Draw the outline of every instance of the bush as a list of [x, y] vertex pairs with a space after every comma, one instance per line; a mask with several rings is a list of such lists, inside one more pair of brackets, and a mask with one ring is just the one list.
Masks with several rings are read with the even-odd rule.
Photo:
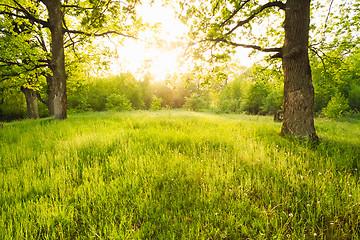
[[241, 94], [241, 90], [239, 86], [234, 83], [232, 83], [222, 88], [218, 104], [218, 109], [222, 112], [228, 113], [235, 112], [240, 112], [241, 102], [242, 101]]
[[204, 110], [209, 108], [209, 100], [202, 96], [196, 93], [194, 93], [188, 98], [186, 98], [186, 101], [184, 107], [185, 108], [189, 110], [198, 111]]
[[345, 97], [339, 94], [335, 94], [337, 95], [333, 96], [327, 105], [322, 111], [323, 115], [329, 118], [336, 119], [340, 118], [343, 114], [345, 112], [349, 109], [348, 101], [345, 98]]
[[356, 111], [360, 111], [360, 85], [353, 85], [349, 93], [349, 105], [351, 109]]
[[107, 97], [106, 108], [108, 110], [121, 111], [132, 110], [130, 100], [123, 94], [119, 94], [113, 93]]
[[250, 87], [244, 102], [242, 104], [242, 109], [251, 114], [257, 114], [261, 113], [262, 108], [269, 93], [269, 87], [266, 82], [262, 81], [258, 81]]
[[150, 105], [151, 110], [160, 110], [161, 108], [162, 100], [164, 99], [160, 98], [159, 98], [155, 96], [153, 96], [151, 100], [151, 107]]
[[68, 98], [68, 106], [69, 112], [82, 112], [91, 111], [92, 109], [90, 105], [87, 101], [87, 96], [78, 94], [74, 95], [75, 94], [71, 95], [69, 93]]
[[221, 99], [219, 103], [219, 108], [221, 112], [229, 113], [234, 112], [234, 113], [238, 113], [240, 112], [241, 100], [242, 99]]
[[317, 114], [322, 112], [322, 108], [323, 110], [327, 105], [327, 104], [330, 100], [329, 94], [323, 94], [316, 91], [315, 90], [314, 103], [314, 112], [317, 113]]
[[282, 109], [283, 97], [283, 93], [282, 89], [273, 89], [266, 98], [264, 102], [264, 105], [261, 107], [262, 111], [268, 114], [274, 114], [277, 112]]
[[2, 91], [0, 91], [0, 121], [8, 121], [20, 119], [24, 119], [25, 118], [27, 114], [27, 110], [26, 103], [23, 93], [17, 89], [13, 88], [15, 89], [6, 89]]

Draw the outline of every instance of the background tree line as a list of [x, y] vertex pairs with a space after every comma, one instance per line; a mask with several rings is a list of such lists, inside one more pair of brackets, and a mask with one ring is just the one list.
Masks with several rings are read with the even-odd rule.
[[[206, 81], [207, 78], [216, 79], [216, 76], [201, 76], [200, 81], [196, 80], [197, 76], [190, 74], [168, 76], [167, 80], [158, 83], [150, 73], [145, 74], [141, 79], [137, 79], [130, 73], [123, 73], [117, 76], [101, 77], [91, 77], [74, 67], [68, 70], [73, 73], [69, 75], [68, 88], [68, 107], [70, 112], [93, 111], [105, 111], [110, 110], [114, 111], [137, 110], [156, 110], [166, 108], [182, 108], [195, 111], [212, 111], [220, 113], [241, 113], [270, 115], [282, 109], [283, 93], [283, 76], [279, 65], [274, 64], [265, 66], [255, 65], [241, 72], [225, 78], [221, 78], [216, 81]], [[322, 116], [336, 119], [344, 115], [359, 117], [360, 105], [360, 76], [358, 72], [360, 65], [360, 51], [356, 50], [351, 54], [342, 58], [334, 56], [336, 52], [328, 53], [328, 58], [322, 61], [314, 55], [311, 57], [313, 77], [315, 89], [315, 106], [314, 111], [317, 116]], [[20, 87], [8, 88], [2, 87], [0, 97], [0, 117], [1, 121], [20, 119], [28, 117], [25, 97]], [[39, 107], [39, 115], [43, 117], [50, 115], [46, 105], [37, 100]], [[44, 77], [39, 84], [39, 94], [46, 98], [46, 80]]]

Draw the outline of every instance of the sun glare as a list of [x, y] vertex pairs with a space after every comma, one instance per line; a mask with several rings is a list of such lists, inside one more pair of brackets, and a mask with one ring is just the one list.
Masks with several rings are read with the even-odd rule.
[[[180, 51], [174, 47], [146, 46], [146, 43], [140, 40], [126, 39], [121, 47], [117, 46], [113, 42], [104, 43], [112, 50], [116, 50], [117, 54], [116, 58], [112, 60], [112, 63], [110, 67], [110, 73], [116, 75], [120, 73], [129, 71], [139, 78], [146, 72], [150, 72], [153, 76], [155, 81], [161, 81], [165, 79], [167, 75], [176, 71], [179, 66], [178, 58], [180, 53]], [[161, 23], [161, 31], [155, 36], [159, 39], [169, 45], [180, 41], [181, 36], [186, 35], [187, 27], [175, 18], [175, 13], [171, 8], [162, 6], [159, 4], [154, 4], [153, 6], [143, 5], [138, 9], [138, 13], [142, 16], [144, 20], [150, 24]], [[140, 35], [140, 38], [147, 39], [155, 38], [154, 33], [150, 31], [146, 31]]]
[[[111, 59], [110, 74], [117, 75], [122, 72], [131, 72], [137, 79], [141, 79], [144, 74], [150, 72], [154, 81], [163, 81], [170, 74], [181, 71], [182, 66], [179, 61], [180, 53], [180, 49], [176, 48], [174, 43], [181, 43], [181, 38], [187, 34], [188, 27], [175, 17], [175, 11], [169, 7], [163, 6], [159, 3], [154, 3], [152, 6], [144, 4], [138, 8], [138, 14], [141, 15], [144, 21], [150, 24], [161, 23], [161, 28], [158, 33], [148, 30], [140, 34], [139, 39], [154, 39], [155, 37], [165, 43], [166, 47], [156, 46], [149, 46], [145, 41], [130, 39], [124, 39], [123, 43], [121, 46], [114, 41], [104, 40], [104, 44], [114, 51], [118, 53]], [[233, 59], [237, 59], [240, 65], [249, 67], [264, 57], [261, 53], [254, 57], [249, 58], [250, 49], [237, 48]]]

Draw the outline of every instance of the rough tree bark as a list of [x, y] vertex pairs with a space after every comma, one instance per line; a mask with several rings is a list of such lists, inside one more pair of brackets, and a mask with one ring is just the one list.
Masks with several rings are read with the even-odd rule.
[[54, 116], [54, 94], [52, 88], [53, 90], [52, 76], [49, 74], [46, 75], [47, 86], [47, 90], [46, 92], [48, 97], [45, 101], [41, 96], [40, 93], [36, 92], [37, 99], [42, 103], [46, 105], [49, 111], [49, 115], [52, 116]]
[[67, 119], [67, 104], [66, 83], [67, 77], [65, 69], [65, 60], [63, 38], [64, 40], [63, 20], [63, 14], [61, 8], [61, 0], [42, 0], [48, 10], [49, 20], [49, 26], [51, 34], [51, 54], [52, 54], [50, 67], [53, 73], [52, 79], [53, 87], [53, 111], [55, 119]]
[[31, 119], [35, 119], [39, 118], [38, 109], [38, 105], [36, 93], [33, 89], [30, 89], [25, 87], [21, 87], [21, 91], [24, 93], [27, 105], [27, 109], [28, 117]]
[[54, 99], [53, 82], [52, 77], [49, 73], [46, 77], [47, 87], [47, 94], [48, 98], [46, 102], [47, 107], [49, 111], [49, 115], [52, 116], [54, 116]]
[[318, 139], [314, 125], [313, 109], [314, 105], [314, 91], [308, 53], [310, 14], [310, 0], [287, 0], [285, 10], [285, 23], [284, 21], [285, 36], [284, 45], [282, 49], [282, 59], [284, 75], [284, 88], [283, 111], [283, 122], [281, 132], [282, 135], [291, 135], [310, 139], [314, 140]]

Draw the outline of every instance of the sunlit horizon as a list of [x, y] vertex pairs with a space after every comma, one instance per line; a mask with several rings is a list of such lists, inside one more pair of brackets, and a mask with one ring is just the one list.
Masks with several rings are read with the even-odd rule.
[[[140, 33], [139, 39], [150, 39], [156, 37], [168, 46], [146, 46], [149, 44], [145, 41], [132, 39], [124, 39], [123, 43], [120, 47], [116, 41], [103, 40], [109, 48], [117, 53], [112, 59], [109, 67], [108, 74], [114, 75], [118, 75], [123, 72], [131, 72], [137, 79], [141, 79], [145, 73], [149, 73], [153, 76], [153, 81], [162, 81], [166, 79], [168, 75], [181, 72], [185, 69], [181, 64], [179, 60], [182, 54], [180, 46], [172, 46], [170, 45], [183, 44], [187, 44], [186, 42], [182, 42], [182, 38], [187, 35], [188, 27], [175, 17], [175, 12], [170, 6], [163, 6], [159, 3], [155, 3], [151, 6], [146, 4], [138, 7], [138, 14], [142, 16], [144, 21], [150, 24], [161, 23], [161, 28], [157, 34], [150, 30]], [[240, 64], [249, 67], [256, 61], [248, 56], [251, 50], [238, 48], [235, 58], [240, 59]]]
[[[125, 39], [122, 46], [114, 46], [114, 43], [108, 42], [107, 44], [113, 51], [116, 50], [117, 55], [110, 67], [109, 73], [116, 76], [122, 72], [131, 72], [136, 78], [140, 78], [146, 73], [150, 73], [155, 81], [161, 81], [165, 79], [167, 75], [176, 71], [180, 66], [178, 59], [180, 55], [180, 49], [174, 46], [148, 46], [147, 42], [141, 40]], [[149, 30], [139, 34], [139, 39], [148, 39], [155, 38], [155, 36], [167, 45], [179, 43], [182, 36], [186, 35], [187, 31], [187, 27], [175, 18], [175, 12], [169, 7], [165, 7], [155, 2], [152, 6], [146, 5], [139, 6], [138, 14], [142, 16], [144, 21], [150, 24], [160, 23], [161, 25], [159, 32], [157, 34]]]

